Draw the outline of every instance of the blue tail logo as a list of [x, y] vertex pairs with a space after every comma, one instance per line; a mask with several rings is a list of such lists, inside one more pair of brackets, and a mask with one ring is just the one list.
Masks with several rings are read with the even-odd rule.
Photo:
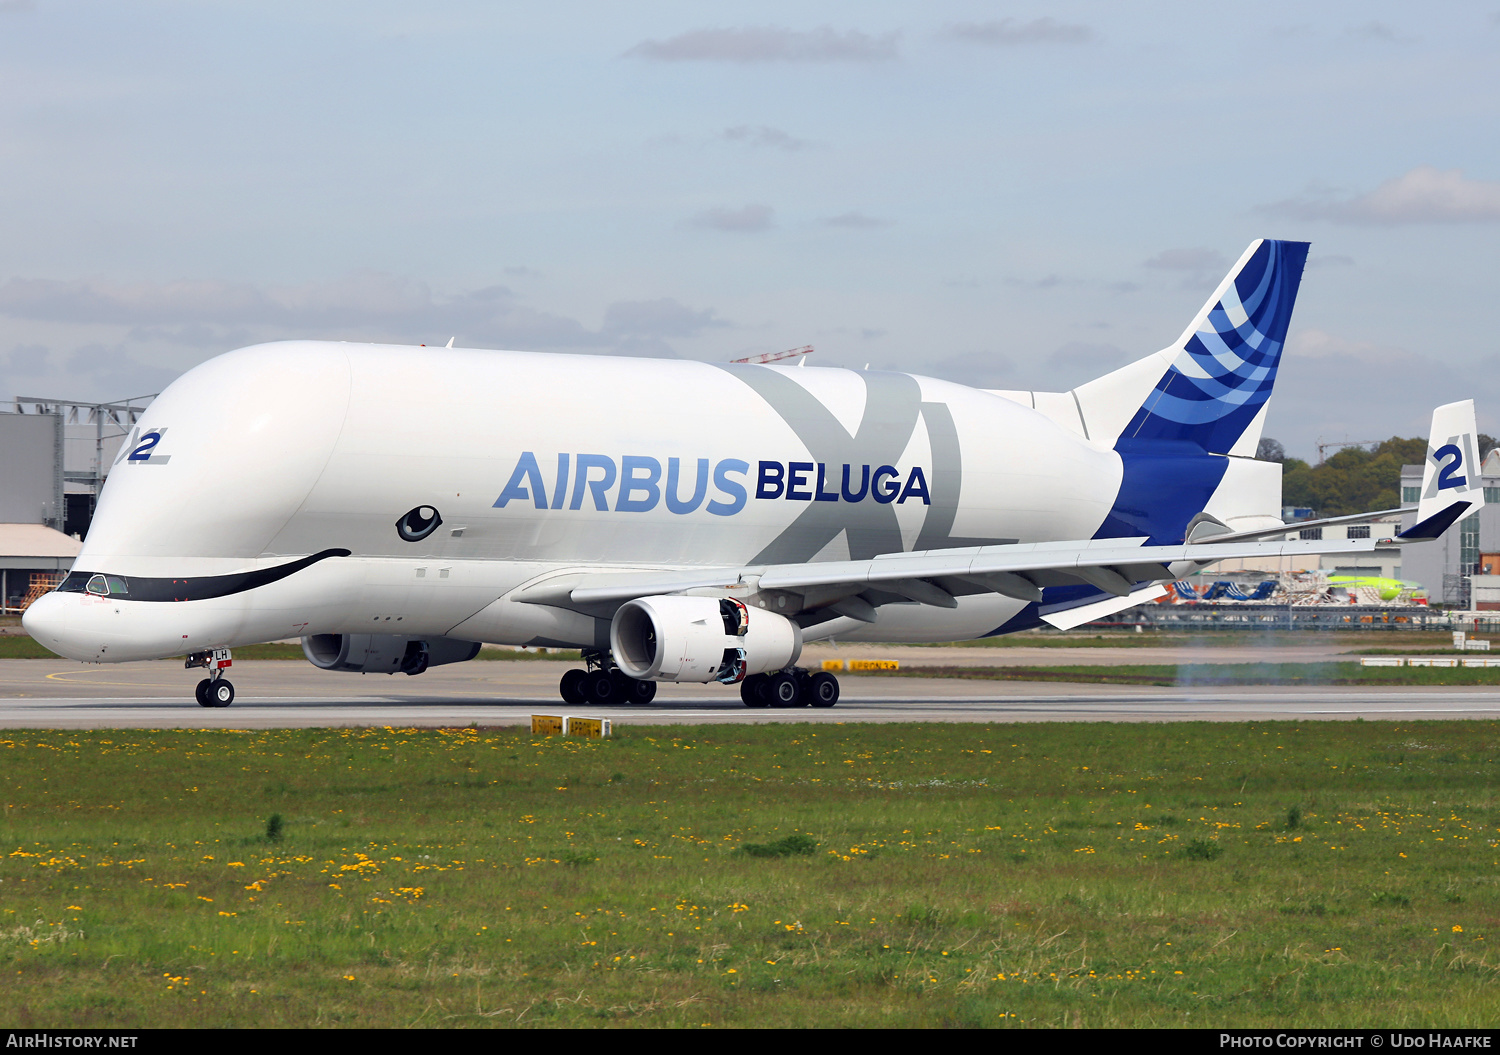
[[1271, 394], [1309, 247], [1308, 243], [1264, 240], [1224, 285], [1216, 302], [1203, 314], [1194, 330], [1178, 345], [1177, 356], [1121, 434], [1121, 439], [1188, 441], [1212, 453], [1227, 453], [1254, 419]]

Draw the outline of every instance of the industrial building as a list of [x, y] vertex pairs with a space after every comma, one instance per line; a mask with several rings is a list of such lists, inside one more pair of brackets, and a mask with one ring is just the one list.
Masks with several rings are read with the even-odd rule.
[[17, 397], [9, 411], [0, 411], [0, 547], [0, 607], [14, 612], [62, 579], [80, 551], [100, 490], [113, 462], [149, 400], [150, 396], [114, 403], [98, 404]]
[[[1424, 583], [1431, 602], [1469, 610], [1500, 610], [1500, 459], [1487, 457], [1481, 469], [1485, 504], [1479, 511], [1466, 517], [1436, 541], [1405, 546], [1402, 563], [1404, 577]], [[1401, 476], [1402, 528], [1409, 527], [1415, 522], [1424, 469], [1424, 465], [1404, 465]]]

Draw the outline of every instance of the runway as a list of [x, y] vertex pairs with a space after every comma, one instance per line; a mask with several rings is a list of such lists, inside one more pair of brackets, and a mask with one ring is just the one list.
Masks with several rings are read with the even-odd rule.
[[1204, 721], [1500, 718], [1500, 690], [1485, 688], [1423, 688], [1271, 687], [1234, 690], [976, 681], [843, 675], [843, 697], [836, 708], [747, 709], [734, 690], [719, 686], [665, 685], [650, 707], [565, 707], [554, 693], [557, 680], [569, 664], [552, 661], [476, 662], [436, 668], [419, 677], [337, 674], [289, 661], [237, 661], [231, 673], [240, 694], [230, 709], [203, 709], [192, 702], [191, 689], [199, 675], [170, 662], [93, 666], [50, 660], [0, 660], [0, 728], [274, 728], [278, 727], [524, 725], [533, 713], [605, 716], [620, 726], [729, 722], [853, 722]]

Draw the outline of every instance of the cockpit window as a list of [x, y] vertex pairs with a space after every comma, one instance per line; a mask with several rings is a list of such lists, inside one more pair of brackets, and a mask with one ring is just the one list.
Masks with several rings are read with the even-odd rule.
[[79, 593], [87, 593], [102, 597], [129, 598], [129, 580], [123, 576], [84, 572], [72, 572], [57, 588], [58, 592]]

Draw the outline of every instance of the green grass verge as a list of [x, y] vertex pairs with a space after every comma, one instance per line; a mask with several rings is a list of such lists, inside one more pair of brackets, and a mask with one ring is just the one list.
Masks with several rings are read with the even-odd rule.
[[57, 655], [39, 644], [29, 636], [17, 634], [0, 635], [0, 659], [28, 659], [37, 658], [58, 659]]
[[1452, 668], [1364, 667], [1356, 662], [1330, 662], [1326, 663], [1184, 664], [1158, 664], [1033, 667], [928, 665], [903, 667], [894, 671], [860, 671], [859, 675], [922, 678], [951, 678], [975, 680], [1071, 682], [1101, 684], [1134, 684], [1164, 686], [1256, 686], [1335, 685], [1364, 686], [1453, 686], [1500, 685], [1500, 668]]
[[0, 972], [0, 1018], [14, 1027], [607, 1025], [876, 1026], [1004, 1025], [1318, 1027], [1493, 1026], [1500, 897], [1500, 722], [1350, 722], [1241, 724], [793, 725], [627, 728], [612, 742], [533, 737], [519, 730], [23, 731], [0, 735]]

